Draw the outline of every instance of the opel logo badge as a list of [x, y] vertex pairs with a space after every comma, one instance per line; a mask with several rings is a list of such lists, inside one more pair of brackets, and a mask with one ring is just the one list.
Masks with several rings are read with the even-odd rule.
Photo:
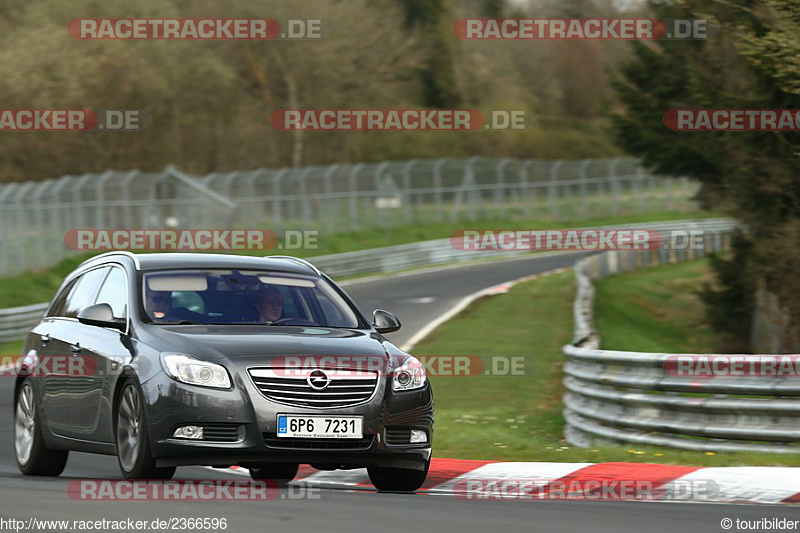
[[308, 384], [312, 389], [321, 391], [327, 388], [331, 381], [330, 379], [322, 370], [316, 369], [310, 373], [306, 380]]

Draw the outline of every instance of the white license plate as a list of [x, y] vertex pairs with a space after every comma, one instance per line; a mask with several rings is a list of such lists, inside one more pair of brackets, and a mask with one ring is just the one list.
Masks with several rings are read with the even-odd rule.
[[277, 437], [309, 438], [362, 438], [363, 416], [315, 416], [293, 415], [277, 415]]

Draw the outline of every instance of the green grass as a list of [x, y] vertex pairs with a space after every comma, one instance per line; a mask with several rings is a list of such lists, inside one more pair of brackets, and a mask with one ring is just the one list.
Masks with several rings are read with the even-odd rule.
[[[444, 324], [414, 349], [415, 354], [427, 356], [440, 355], [523, 356], [533, 363], [534, 371], [525, 376], [503, 377], [453, 377], [431, 376], [436, 406], [435, 455], [439, 457], [516, 461], [591, 462], [623, 461], [708, 466], [764, 465], [800, 466], [800, 454], [722, 453], [712, 454], [634, 445], [602, 446], [586, 449], [572, 447], [563, 439], [562, 397], [564, 393], [562, 367], [565, 360], [560, 348], [572, 338], [572, 301], [574, 297], [574, 273], [569, 272], [547, 276], [517, 285], [507, 294], [485, 297], [475, 302], [457, 317]], [[701, 310], [697, 299], [665, 298], [657, 292], [651, 295], [647, 284], [641, 285], [640, 277], [665, 281], [691, 274], [687, 291], [705, 278], [704, 261], [618, 276], [617, 290], [636, 291], [644, 287], [649, 290], [640, 293], [643, 313], [648, 313], [659, 302], [672, 313], [683, 312], [697, 315]], [[689, 325], [680, 335], [694, 339], [683, 344], [687, 347], [710, 337], [692, 334]], [[672, 332], [656, 329], [656, 338], [663, 338]], [[613, 323], [616, 319], [606, 311], [605, 324]], [[624, 330], [620, 328], [618, 340], [625, 341]], [[658, 345], [663, 351], [668, 345]], [[628, 347], [623, 343], [615, 347]]]
[[422, 225], [403, 226], [382, 230], [379, 225], [372, 229], [354, 232], [326, 234], [321, 230], [318, 241], [319, 247], [315, 249], [294, 250], [285, 252], [300, 257], [309, 257], [431, 240], [436, 239], [449, 238], [454, 231], [462, 229], [492, 229], [496, 228], [509, 229], [518, 228], [523, 229], [547, 229], [585, 227], [634, 223], [717, 217], [723, 215], [702, 211], [665, 211], [646, 214], [631, 214], [619, 216], [608, 216], [585, 219], [572, 219], [556, 220], [540, 218], [527, 220], [521, 219], [507, 220], [495, 218], [477, 219], [473, 221], [433, 222]]
[[[711, 217], [719, 215], [704, 212], [665, 211], [656, 213], [590, 219], [554, 221], [550, 220], [504, 221], [495, 219], [485, 219], [468, 222], [433, 223], [421, 226], [403, 226], [388, 230], [374, 229], [368, 231], [328, 234], [320, 231], [317, 249], [307, 249], [275, 251], [266, 255], [283, 253], [306, 258], [310, 257], [449, 237], [457, 229], [519, 228], [542, 229], [569, 227], [584, 227], [642, 222]], [[0, 277], [0, 308], [14, 307], [49, 301], [65, 276], [81, 262], [94, 254], [81, 254], [64, 259], [54, 267], [12, 276]], [[240, 252], [247, 255], [253, 252]]]
[[0, 366], [7, 364], [10, 360], [10, 358], [16, 359], [17, 357], [21, 355], [23, 347], [23, 341], [14, 341], [16, 342], [0, 343]]
[[693, 353], [711, 353], [719, 343], [711, 329], [706, 322], [704, 306], [697, 293], [704, 283], [713, 283], [713, 276], [706, 258], [682, 263], [657, 266], [633, 272], [608, 277], [596, 283], [595, 326], [600, 334], [602, 348], [608, 349], [650, 352]]

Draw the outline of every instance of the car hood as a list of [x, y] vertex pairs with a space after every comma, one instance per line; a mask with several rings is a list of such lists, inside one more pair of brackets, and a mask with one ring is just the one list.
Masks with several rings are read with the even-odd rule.
[[148, 332], [153, 338], [155, 347], [164, 352], [184, 353], [212, 361], [227, 359], [238, 364], [256, 364], [269, 361], [279, 356], [309, 355], [326, 356], [387, 357], [387, 352], [380, 336], [371, 331], [347, 329], [333, 329], [318, 327], [289, 327], [252, 325], [240, 326], [193, 325], [189, 326], [155, 326]]

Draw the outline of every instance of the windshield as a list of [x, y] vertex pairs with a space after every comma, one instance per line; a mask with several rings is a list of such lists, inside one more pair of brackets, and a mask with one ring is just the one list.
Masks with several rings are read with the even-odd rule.
[[151, 322], [162, 324], [254, 324], [348, 328], [362, 327], [356, 313], [327, 280], [321, 278], [281, 272], [225, 270], [171, 270], [146, 273], [144, 277], [144, 310]]

